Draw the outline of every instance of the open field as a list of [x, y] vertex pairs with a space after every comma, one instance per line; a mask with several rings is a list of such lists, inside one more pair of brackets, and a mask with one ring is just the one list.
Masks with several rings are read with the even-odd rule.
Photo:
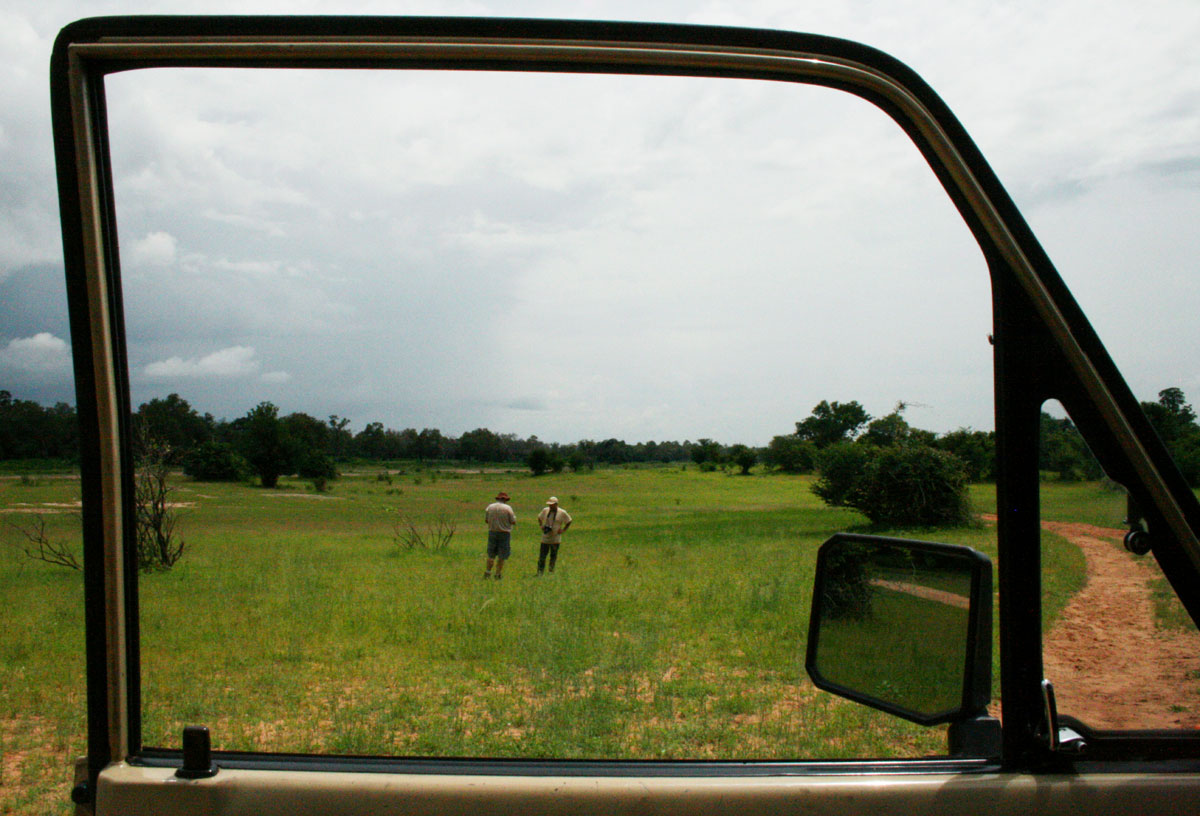
[[[803, 657], [816, 547], [836, 530], [867, 530], [861, 515], [825, 506], [809, 492], [810, 477], [705, 473], [674, 467], [532, 477], [526, 473], [430, 471], [348, 473], [324, 495], [299, 482], [282, 482], [280, 490], [179, 480], [180, 527], [189, 551], [173, 571], [144, 577], [141, 586], [145, 744], [176, 747], [183, 724], [208, 724], [218, 749], [447, 756], [627, 758], [815, 758], [930, 755], [944, 752], [944, 728], [924, 729], [814, 690], [803, 672]], [[0, 534], [0, 580], [8, 624], [0, 634], [0, 814], [65, 811], [70, 759], [84, 750], [82, 597], [78, 573], [29, 560], [14, 547], [18, 537], [7, 526]], [[44, 518], [53, 537], [78, 540], [77, 483], [69, 478], [0, 478], [0, 521]], [[504, 580], [483, 582], [483, 508], [500, 489], [509, 491], [519, 520]], [[538, 537], [533, 518], [552, 492], [577, 521], [565, 537], [556, 574], [534, 577]], [[1074, 548], [1054, 536], [1046, 573], [1062, 603], [1082, 584]], [[968, 544], [994, 557], [994, 527], [896, 533]], [[442, 550], [408, 546], [395, 534], [402, 519], [425, 531], [454, 523], [456, 534]], [[987, 511], [991, 487], [979, 486], [973, 498]], [[1063, 502], [1093, 514], [1083, 494]]]

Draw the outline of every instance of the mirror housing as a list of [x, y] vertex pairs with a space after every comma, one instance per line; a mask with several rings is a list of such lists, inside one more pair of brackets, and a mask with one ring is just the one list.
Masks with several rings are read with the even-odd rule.
[[951, 723], [951, 754], [990, 754], [999, 753], [999, 724], [985, 711], [991, 697], [992, 564], [985, 555], [963, 546], [873, 536], [838, 533], [819, 548], [805, 667], [816, 687], [924, 725]]

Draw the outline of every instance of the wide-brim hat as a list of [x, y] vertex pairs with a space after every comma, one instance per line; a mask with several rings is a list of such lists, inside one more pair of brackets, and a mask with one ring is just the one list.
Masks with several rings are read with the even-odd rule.
[[546, 503], [548, 505], [554, 505], [559, 503], [557, 497], [551, 496]]
[[509, 500], [510, 496], [506, 492], [502, 491], [497, 494], [496, 499], [500, 501], [505, 501]]

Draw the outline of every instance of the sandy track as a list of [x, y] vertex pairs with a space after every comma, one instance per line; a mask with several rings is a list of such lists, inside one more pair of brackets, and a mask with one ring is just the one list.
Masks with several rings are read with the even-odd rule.
[[1200, 728], [1200, 632], [1160, 629], [1156, 624], [1149, 582], [1161, 574], [1152, 556], [1132, 557], [1122, 548], [1123, 531], [1084, 524], [1043, 521], [1043, 528], [1066, 538], [1081, 548], [1086, 560], [1087, 584], [1068, 604], [1044, 640], [1044, 675], [1054, 683], [1059, 712], [1099, 729]]

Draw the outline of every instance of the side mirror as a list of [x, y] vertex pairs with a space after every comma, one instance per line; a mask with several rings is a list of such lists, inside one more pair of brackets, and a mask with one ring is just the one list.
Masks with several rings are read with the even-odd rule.
[[924, 725], [951, 723], [951, 753], [998, 754], [999, 724], [985, 715], [991, 693], [992, 565], [986, 556], [968, 547], [862, 535], [836, 534], [819, 548], [805, 666], [816, 687]]

